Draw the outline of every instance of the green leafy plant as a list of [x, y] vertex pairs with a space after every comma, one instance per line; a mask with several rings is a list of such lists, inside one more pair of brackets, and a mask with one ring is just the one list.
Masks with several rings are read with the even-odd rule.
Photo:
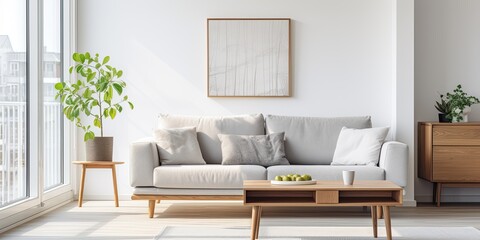
[[466, 107], [470, 107], [474, 104], [476, 104], [480, 103], [480, 101], [477, 97], [471, 96], [470, 96], [465, 92], [462, 90], [462, 86], [459, 84], [453, 92], [454, 93], [447, 93], [444, 97], [445, 102], [450, 106], [450, 110], [447, 114], [447, 118], [453, 122], [458, 122], [463, 120], [463, 112]]
[[124, 72], [108, 64], [110, 57], [108, 56], [101, 58], [98, 53], [93, 56], [88, 52], [85, 53], [74, 53], [72, 57], [75, 63], [69, 69], [70, 75], [75, 71], [78, 79], [68, 82], [60, 82], [54, 85], [57, 92], [55, 99], [59, 98], [64, 107], [63, 111], [66, 118], [75, 123], [77, 127], [81, 128], [85, 131], [84, 141], [95, 138], [95, 134], [92, 130], [90, 124], [82, 123], [80, 116], [81, 113], [88, 117], [93, 118], [93, 126], [99, 128], [101, 136], [103, 137], [104, 120], [107, 118], [114, 119], [118, 113], [122, 113], [124, 104], [128, 104], [132, 110], [135, 106], [128, 100], [128, 96], [124, 94], [126, 83], [120, 79]]
[[436, 101], [435, 107], [440, 113], [444, 114], [448, 114], [451, 110], [451, 108], [450, 103], [446, 101], [445, 96], [441, 94], [440, 97], [440, 102], [438, 101]]

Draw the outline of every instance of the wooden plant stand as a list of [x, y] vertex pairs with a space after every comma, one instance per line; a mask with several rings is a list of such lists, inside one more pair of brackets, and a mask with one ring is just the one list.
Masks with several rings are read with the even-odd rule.
[[115, 206], [119, 208], [118, 193], [117, 187], [116, 172], [116, 165], [121, 164], [125, 163], [124, 162], [102, 161], [74, 161], [73, 164], [82, 165], [82, 171], [78, 203], [78, 207], [82, 207], [83, 195], [84, 189], [84, 185], [86, 173], [86, 169], [89, 168], [95, 168], [99, 169], [106, 168], [111, 169], [112, 173], [112, 176], [114, 192]]

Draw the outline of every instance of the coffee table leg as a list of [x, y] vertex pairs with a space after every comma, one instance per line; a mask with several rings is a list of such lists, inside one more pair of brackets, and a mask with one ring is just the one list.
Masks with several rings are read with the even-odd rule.
[[257, 218], [258, 220], [258, 212], [260, 207], [258, 206], [252, 206], [252, 218], [251, 235], [251, 240], [255, 240], [257, 236], [258, 223]]
[[258, 238], [260, 227], [260, 223], [262, 211], [262, 207], [260, 206], [259, 206], [257, 211], [257, 215], [256, 226], [255, 239], [259, 239]]
[[391, 223], [390, 210], [389, 206], [383, 206], [384, 218], [386, 230], [387, 236], [387, 240], [392, 240]]
[[377, 219], [383, 219], [383, 210], [382, 206], [378, 206], [376, 207], [377, 209]]
[[371, 216], [372, 220], [373, 232], [374, 238], [377, 238], [378, 234], [377, 219], [377, 207], [375, 206], [371, 206]]

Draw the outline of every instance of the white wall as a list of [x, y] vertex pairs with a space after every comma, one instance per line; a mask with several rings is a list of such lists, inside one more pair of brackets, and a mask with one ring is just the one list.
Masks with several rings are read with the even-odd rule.
[[[115, 137], [115, 161], [127, 161], [126, 165], [119, 167], [119, 194], [127, 196], [132, 192], [128, 182], [128, 146], [133, 140], [153, 134], [157, 113], [199, 114], [219, 115], [224, 114], [255, 113], [313, 116], [342, 116], [371, 115], [375, 126], [391, 126], [395, 129], [397, 114], [396, 95], [409, 91], [409, 98], [413, 99], [413, 90], [401, 90], [396, 89], [396, 24], [396, 1], [376, 0], [305, 0], [301, 1], [289, 0], [206, 0], [144, 1], [122, 0], [78, 0], [78, 50], [111, 55], [111, 63], [124, 71], [124, 77], [128, 85], [127, 92], [136, 105], [136, 110], [117, 116], [116, 122], [107, 123], [106, 133]], [[288, 17], [292, 19], [292, 43], [293, 98], [206, 98], [206, 21], [208, 17]], [[111, 180], [108, 172], [92, 172], [87, 179], [85, 193], [87, 197], [111, 198]]]
[[[407, 186], [414, 186], [415, 173], [414, 154], [414, 144], [415, 140], [414, 135], [414, 88], [414, 0], [396, 0], [395, 15], [396, 13], [394, 28], [396, 30], [394, 39], [396, 48], [394, 66], [395, 82], [395, 114], [396, 140], [406, 143], [409, 147], [408, 183]], [[413, 187], [406, 187], [405, 205], [413, 206], [417, 204], [413, 201], [414, 191]]]
[[[437, 112], [434, 107], [435, 100], [439, 100], [439, 93], [451, 92], [458, 84], [462, 84], [463, 89], [468, 93], [475, 96], [480, 97], [480, 1], [472, 0], [416, 0], [415, 5], [415, 121], [438, 121]], [[480, 189], [445, 189], [442, 201], [480, 201]], [[418, 201], [431, 201], [432, 185], [424, 180], [416, 179], [415, 194]], [[480, 121], [480, 105], [474, 105], [469, 116], [469, 121]]]

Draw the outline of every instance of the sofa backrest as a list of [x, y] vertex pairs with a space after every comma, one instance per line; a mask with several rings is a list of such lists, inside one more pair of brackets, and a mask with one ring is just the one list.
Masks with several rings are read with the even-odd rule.
[[330, 164], [333, 158], [334, 153], [339, 134], [342, 127], [357, 128], [371, 128], [371, 120], [370, 116], [356, 117], [319, 118], [317, 117], [297, 117], [283, 116], [267, 115], [266, 120], [266, 127], [267, 133], [285, 132], [285, 149], [287, 158], [291, 164]]
[[163, 128], [177, 128], [182, 127], [195, 126], [197, 131], [197, 136], [203, 157], [206, 162], [212, 164], [218, 164], [222, 162], [221, 145], [218, 134], [252, 135], [265, 135], [264, 118], [262, 114], [239, 115], [229, 116], [193, 116], [175, 115], [161, 114], [159, 117], [159, 122], [158, 127]]

